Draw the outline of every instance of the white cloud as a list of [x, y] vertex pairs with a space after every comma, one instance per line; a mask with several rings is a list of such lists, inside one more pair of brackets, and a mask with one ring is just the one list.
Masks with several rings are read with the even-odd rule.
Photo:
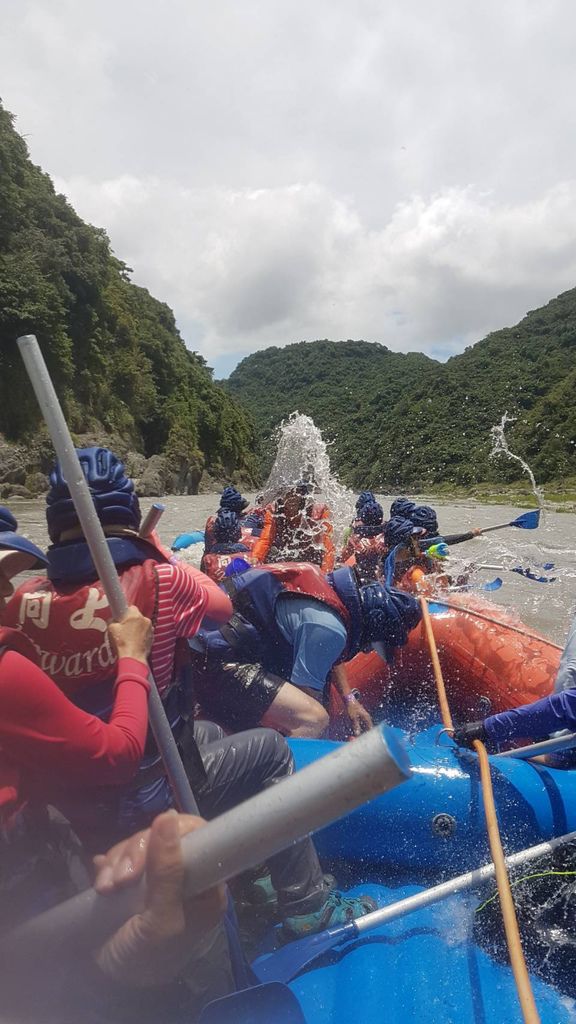
[[5, 104], [15, 112], [34, 159], [56, 178], [83, 216], [107, 229], [117, 254], [135, 268], [134, 278], [172, 305], [185, 334], [210, 357], [317, 336], [368, 338], [397, 348], [454, 351], [576, 283], [573, 247], [576, 195], [570, 175], [576, 165], [575, 88], [576, 11], [561, 0], [483, 0], [411, 0], [411, 4], [334, 0], [223, 0], [210, 6], [202, 0], [83, 0], [4, 0], [0, 54]]
[[141, 180], [128, 176], [98, 184], [82, 178], [57, 183], [83, 215], [97, 224], [106, 223], [119, 253], [138, 271], [137, 279], [174, 306], [185, 331], [187, 321], [200, 325], [203, 333], [199, 348], [210, 357], [303, 339], [361, 337], [399, 349], [459, 349], [494, 328], [513, 322], [534, 306], [576, 282], [576, 180], [556, 186], [540, 199], [514, 205], [498, 203], [494, 197], [471, 188], [451, 188], [428, 198], [415, 196], [397, 205], [385, 226], [375, 231], [364, 222], [351, 203], [315, 183], [259, 190], [187, 189], [155, 179]]

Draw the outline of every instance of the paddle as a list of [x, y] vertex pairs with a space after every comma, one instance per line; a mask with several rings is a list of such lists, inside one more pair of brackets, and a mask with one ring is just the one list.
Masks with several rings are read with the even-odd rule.
[[299, 1003], [296, 997], [287, 986], [277, 982], [272, 982], [250, 988], [212, 1002], [205, 1007], [199, 1020], [199, 1024], [307, 1024]]
[[[278, 981], [286, 983], [317, 958], [339, 944], [359, 937], [379, 926], [427, 907], [455, 894], [480, 886], [494, 877], [495, 871], [493, 864], [488, 864], [377, 910], [359, 919], [295, 941], [284, 947], [255, 961], [251, 966], [260, 982]], [[576, 839], [576, 831], [518, 852], [506, 858], [507, 867], [512, 868], [550, 853], [559, 846]]]
[[183, 550], [196, 543], [204, 543], [205, 536], [203, 531], [194, 531], [178, 535], [173, 542], [171, 546], [173, 551]]
[[[218, 816], [183, 838], [181, 846], [185, 870], [185, 891], [188, 896], [196, 895], [257, 865], [306, 836], [410, 778], [410, 763], [399, 737], [386, 727], [376, 726], [352, 742], [340, 745], [332, 752]], [[141, 911], [143, 898], [142, 885], [132, 885], [114, 893], [113, 897], [99, 895], [91, 888], [25, 923], [0, 941], [0, 957], [24, 958], [42, 956], [49, 944], [51, 951], [90, 936], [93, 949], [132, 915]]]
[[513, 521], [498, 525], [482, 528], [481, 532], [482, 534], [509, 527], [513, 527], [530, 530], [538, 528], [540, 517], [540, 509], [536, 509], [522, 514]]
[[[528, 579], [541, 583], [551, 583], [556, 581], [557, 577], [553, 577], [541, 576], [533, 573], [530, 567], [516, 566], [514, 567], [500, 566], [488, 564], [479, 564], [471, 567], [481, 570], [508, 571], [516, 573]], [[546, 570], [550, 570], [554, 568], [554, 563], [547, 562], [538, 567]]]

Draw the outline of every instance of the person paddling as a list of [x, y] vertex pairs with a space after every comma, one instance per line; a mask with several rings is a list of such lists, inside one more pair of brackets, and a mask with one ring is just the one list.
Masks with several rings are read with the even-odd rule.
[[[20, 629], [0, 627], [0, 743], [3, 786], [0, 795], [0, 818], [4, 825], [27, 799], [33, 798], [54, 803], [72, 792], [122, 786], [132, 781], [144, 753], [148, 719], [147, 702], [149, 689], [147, 657], [152, 641], [152, 622], [132, 606], [122, 623], [110, 623], [107, 628], [110, 642], [118, 657], [107, 723], [73, 705], [38, 666], [38, 652], [31, 640]], [[7, 508], [0, 507], [0, 621], [4, 620], [6, 603], [13, 594], [12, 577], [23, 571], [46, 566], [47, 560], [42, 551], [17, 532], [17, 521]]]
[[384, 531], [383, 510], [381, 505], [375, 501], [365, 501], [360, 508], [357, 517], [352, 526], [348, 539], [341, 552], [340, 560], [344, 562], [353, 557], [360, 580], [364, 583], [377, 579], [381, 576], [382, 561], [386, 554], [388, 549]]
[[[107, 529], [109, 546], [118, 566], [123, 586], [145, 607], [154, 606], [155, 635], [150, 657], [159, 689], [166, 658], [170, 654], [170, 683], [176, 667], [176, 643], [180, 628], [185, 636], [193, 633], [203, 615], [217, 624], [223, 610], [232, 609], [228, 596], [199, 571], [166, 563], [150, 544], [125, 545], [138, 535], [139, 509], [132, 482], [125, 476], [123, 464], [108, 449], [85, 449], [78, 452], [92, 490], [98, 516]], [[78, 644], [72, 667], [86, 670], [86, 660], [81, 658], [83, 629], [90, 637], [102, 634], [101, 623], [107, 621], [110, 611], [85, 550], [86, 546], [78, 531], [68, 490], [58, 467], [52, 472], [48, 500], [48, 522], [54, 544], [48, 553], [48, 574], [58, 573], [56, 580], [37, 578], [22, 585], [7, 609], [44, 654], [49, 650], [48, 669], [54, 669], [56, 682], [77, 704], [91, 701], [105, 719], [110, 691], [84, 678], [82, 687], [65, 672], [71, 644]], [[269, 729], [253, 729], [228, 736], [214, 723], [193, 721], [189, 704], [181, 711], [187, 694], [183, 686], [170, 685], [165, 700], [201, 813], [210, 819], [294, 772], [293, 756], [283, 737]], [[114, 838], [122, 838], [139, 827], [147, 827], [156, 815], [172, 806], [172, 792], [151, 740], [144, 760], [129, 790], [117, 785], [117, 798], [112, 802], [110, 793], [102, 794], [99, 805], [82, 798], [60, 804], [91, 849], [100, 850]], [[344, 915], [359, 916], [368, 904], [362, 898], [347, 900], [328, 893], [313, 843], [308, 838], [278, 854], [269, 865], [281, 915], [289, 934], [322, 926], [322, 913], [338, 924]], [[63, 523], [75, 532], [69, 543], [60, 534]], [[120, 526], [122, 514], [132, 527]], [[69, 633], [61, 628], [73, 621]], [[62, 581], [65, 570], [70, 583]]]
[[203, 555], [200, 566], [201, 571], [220, 583], [224, 578], [226, 568], [234, 557], [241, 554], [243, 558], [250, 562], [252, 561], [249, 546], [242, 541], [242, 531], [238, 514], [229, 510], [221, 509], [215, 518], [213, 526], [213, 541], [210, 552]]
[[293, 561], [305, 562], [317, 565], [325, 572], [332, 571], [335, 563], [335, 550], [333, 540], [333, 528], [330, 510], [325, 503], [313, 501], [314, 482], [309, 479], [301, 479], [275, 502], [272, 513], [264, 527], [262, 537], [253, 552], [257, 560], [271, 563]]
[[216, 630], [201, 629], [190, 645], [193, 653], [192, 682], [201, 707], [230, 730], [246, 729], [260, 723], [292, 736], [312, 737], [322, 735], [329, 722], [324, 706], [327, 684], [332, 683], [343, 698], [354, 735], [372, 726], [370, 716], [348, 684], [344, 664], [359, 652], [374, 647], [389, 660], [395, 648], [406, 643], [409, 631], [420, 622], [420, 605], [410, 595], [378, 583], [360, 586], [353, 568], [342, 567], [325, 577], [319, 568], [301, 562], [256, 567], [238, 566], [245, 570], [230, 576], [225, 585], [236, 611], [230, 620]]

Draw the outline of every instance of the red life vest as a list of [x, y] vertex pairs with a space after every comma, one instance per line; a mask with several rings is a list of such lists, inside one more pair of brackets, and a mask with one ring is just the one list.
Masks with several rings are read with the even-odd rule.
[[[107, 634], [107, 626], [112, 617], [109, 605], [100, 581], [78, 585], [74, 584], [57, 587], [44, 577], [36, 577], [20, 586], [8, 604], [3, 615], [5, 623], [23, 631], [33, 645], [35, 662], [51, 677], [65, 694], [73, 700], [87, 687], [115, 680], [117, 658], [110, 645]], [[154, 560], [148, 560], [121, 571], [121, 582], [128, 604], [135, 604], [155, 625], [158, 584]]]
[[[281, 591], [311, 597], [325, 604], [337, 613], [341, 618], [348, 631], [350, 627], [350, 615], [346, 606], [341, 600], [323, 572], [316, 566], [303, 562], [269, 564], [261, 570], [274, 577], [281, 586]], [[242, 576], [237, 578], [241, 582]]]

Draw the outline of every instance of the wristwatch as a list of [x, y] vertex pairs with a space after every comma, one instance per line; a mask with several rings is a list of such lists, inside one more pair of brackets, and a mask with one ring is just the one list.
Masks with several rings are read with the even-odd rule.
[[360, 692], [356, 687], [347, 694], [343, 698], [346, 703], [354, 703], [361, 702], [361, 698], [362, 696]]

